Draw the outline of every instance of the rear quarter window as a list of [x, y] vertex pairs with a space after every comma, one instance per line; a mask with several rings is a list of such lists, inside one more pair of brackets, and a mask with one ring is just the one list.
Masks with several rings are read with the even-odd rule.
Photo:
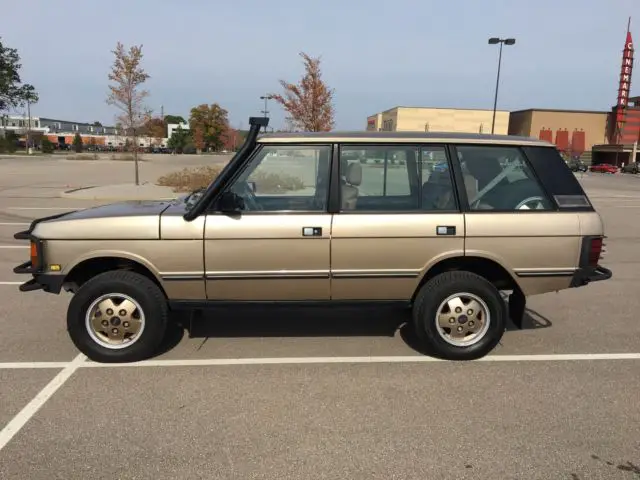
[[551, 195], [558, 205], [561, 210], [593, 211], [594, 210], [587, 196], [579, 182], [564, 160], [562, 158], [556, 148], [552, 147], [534, 146], [525, 146], [522, 149], [535, 173], [547, 192]]

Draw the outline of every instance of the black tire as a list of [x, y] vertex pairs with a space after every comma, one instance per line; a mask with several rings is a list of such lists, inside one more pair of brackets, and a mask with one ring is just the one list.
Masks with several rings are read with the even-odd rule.
[[[437, 357], [450, 360], [471, 360], [483, 357], [495, 348], [502, 338], [506, 327], [507, 309], [498, 289], [491, 283], [483, 277], [468, 271], [453, 271], [440, 274], [425, 283], [420, 289], [416, 297], [413, 308], [413, 321], [417, 336], [424, 344], [428, 353]], [[442, 338], [436, 325], [439, 305], [451, 295], [463, 292], [469, 293], [478, 297], [486, 304], [489, 314], [489, 325], [487, 330], [477, 342], [467, 346], [460, 346], [452, 345]]]
[[[161, 289], [152, 281], [143, 275], [133, 272], [121, 270], [102, 273], [90, 279], [75, 293], [70, 302], [67, 314], [67, 329], [71, 339], [77, 348], [91, 360], [103, 363], [130, 362], [143, 360], [151, 356], [156, 352], [164, 338], [167, 328], [169, 313], [168, 303]], [[127, 295], [138, 303], [144, 314], [144, 328], [138, 339], [129, 346], [119, 349], [113, 349], [103, 346], [92, 338], [85, 324], [85, 316], [92, 303], [101, 296], [110, 293], [118, 293]]]

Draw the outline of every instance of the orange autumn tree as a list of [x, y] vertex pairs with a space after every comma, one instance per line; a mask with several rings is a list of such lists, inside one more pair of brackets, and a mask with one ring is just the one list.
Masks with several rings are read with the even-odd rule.
[[194, 142], [198, 151], [212, 149], [216, 151], [220, 150], [223, 145], [223, 136], [227, 130], [228, 126], [228, 111], [216, 103], [209, 105], [204, 103], [191, 109], [189, 120], [190, 129], [193, 133]]
[[143, 129], [150, 117], [150, 111], [143, 103], [149, 92], [141, 87], [150, 77], [141, 66], [142, 56], [142, 46], [131, 46], [127, 53], [122, 43], [118, 42], [116, 48], [113, 52], [115, 58], [108, 78], [113, 84], [109, 86], [110, 93], [107, 98], [107, 104], [115, 106], [121, 112], [117, 117], [117, 122], [121, 124], [127, 137], [127, 142], [133, 145], [133, 151], [135, 170], [135, 184], [139, 186], [138, 149], [138, 136], [143, 133]]
[[335, 125], [333, 99], [334, 91], [327, 86], [323, 80], [320, 65], [320, 58], [313, 58], [301, 51], [300, 55], [303, 59], [305, 73], [297, 85], [280, 79], [280, 84], [284, 90], [284, 95], [276, 94], [271, 94], [273, 98], [285, 109], [288, 114], [287, 120], [295, 128], [312, 132], [331, 131]]

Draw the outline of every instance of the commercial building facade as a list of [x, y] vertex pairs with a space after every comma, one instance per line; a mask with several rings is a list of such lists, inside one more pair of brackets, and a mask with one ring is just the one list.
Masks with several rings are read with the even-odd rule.
[[539, 138], [556, 144], [559, 150], [568, 155], [579, 156], [591, 150], [594, 145], [606, 143], [609, 112], [603, 111], [571, 110], [539, 109], [528, 109], [511, 112], [508, 133], [510, 135], [520, 135]]
[[[470, 109], [397, 106], [388, 110], [368, 116], [366, 129], [370, 131], [413, 131], [436, 132], [491, 133], [493, 114], [493, 110], [487, 109]], [[498, 110], [496, 113], [494, 134], [507, 134], [509, 126], [509, 119], [510, 115], [508, 111]]]

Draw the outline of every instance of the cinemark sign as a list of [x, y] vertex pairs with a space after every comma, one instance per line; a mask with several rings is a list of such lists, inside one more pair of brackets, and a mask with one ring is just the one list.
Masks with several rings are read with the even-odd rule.
[[634, 48], [631, 34], [628, 30], [624, 51], [623, 52], [622, 65], [620, 77], [620, 81], [618, 95], [618, 106], [623, 107], [627, 107], [630, 92], [631, 78], [633, 66], [634, 54]]

